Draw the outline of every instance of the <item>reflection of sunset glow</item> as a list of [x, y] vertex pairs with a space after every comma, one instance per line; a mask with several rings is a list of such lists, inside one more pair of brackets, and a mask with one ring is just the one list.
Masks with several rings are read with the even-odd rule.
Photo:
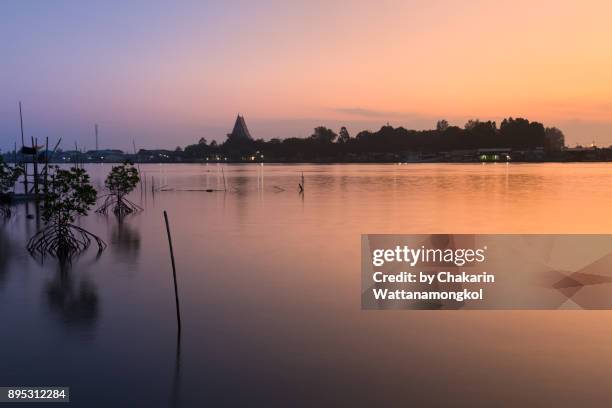
[[[94, 119], [103, 123], [107, 142], [122, 146], [136, 134], [145, 146], [185, 144], [200, 135], [221, 140], [237, 111], [245, 112], [257, 137], [306, 136], [313, 122], [345, 123], [354, 131], [386, 123], [423, 128], [442, 116], [460, 125], [468, 117], [497, 119], [506, 116], [523, 116], [565, 129], [569, 142], [598, 140], [608, 145], [612, 140], [600, 138], [611, 132], [612, 102], [612, 28], [606, 19], [612, 12], [611, 3], [518, 2], [511, 6], [482, 1], [460, 2], [382, 1], [361, 3], [336, 1], [297, 5], [280, 3], [193, 5], [182, 8], [159, 4], [114, 7], [71, 4], [69, 14], [62, 7], [15, 3], [2, 15], [2, 36], [16, 40], [0, 46], [6, 75], [1, 79], [5, 91], [0, 107], [4, 133], [15, 134], [14, 102], [25, 99], [32, 132], [71, 133], [76, 138], [87, 132]], [[1, 139], [3, 149], [14, 141]], [[168, 132], [180, 133], [169, 139]]]

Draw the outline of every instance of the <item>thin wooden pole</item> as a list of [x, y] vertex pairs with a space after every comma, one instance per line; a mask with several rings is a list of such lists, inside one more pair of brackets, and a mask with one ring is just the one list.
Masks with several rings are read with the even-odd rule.
[[21, 101], [19, 101], [19, 105], [20, 121], [21, 133], [22, 147], [24, 147], [24, 130], [23, 123], [22, 106]]
[[50, 138], [46, 137], [45, 158], [44, 179], [44, 193], [45, 197], [47, 196], [48, 192], [48, 177], [49, 157], [49, 139]]
[[33, 157], [33, 166], [34, 180], [33, 182], [34, 186], [33, 188], [34, 190], [35, 197], [38, 201], [39, 195], [39, 185], [38, 164], [38, 160], [37, 139], [31, 138], [32, 142], [33, 152], [34, 152]]
[[179, 302], [179, 298], [177, 286], [176, 272], [175, 261], [173, 250], [172, 240], [170, 230], [167, 213], [164, 209], [164, 216], [167, 234], [170, 252], [172, 269], [173, 271], [173, 276], [175, 296], [178, 331], [180, 335], [181, 329], [181, 323]]
[[75, 142], [75, 160], [76, 164], [75, 167], [77, 168], [79, 167], [80, 153], [78, 149], [78, 146], [76, 140]]
[[[134, 160], [135, 164], [136, 163], [139, 174], [140, 174], [141, 170], [140, 168], [139, 161], [137, 161], [137, 151], [135, 141], [135, 139], [132, 140], [133, 144]], [[141, 188], [142, 190], [142, 179], [140, 184]]]
[[[24, 158], [24, 149], [25, 145], [24, 132], [23, 122], [22, 107], [21, 101], [19, 101], [19, 107], [20, 121], [21, 133], [22, 147], [21, 156], [23, 160]], [[24, 160], [24, 190], [25, 194], [28, 194], [28, 167], [27, 160]]]
[[[51, 153], [51, 156], [54, 157], [57, 151], [57, 150], [61, 143], [62, 139], [60, 138], [54, 147], [54, 148]], [[49, 164], [47, 159], [46, 164], [47, 168]], [[48, 169], [44, 171], [47, 171], [48, 173]]]

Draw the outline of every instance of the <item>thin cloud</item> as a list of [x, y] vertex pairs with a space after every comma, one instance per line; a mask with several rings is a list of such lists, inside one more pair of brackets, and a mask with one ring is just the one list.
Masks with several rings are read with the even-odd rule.
[[381, 110], [369, 109], [357, 107], [341, 107], [339, 108], [334, 108], [332, 109], [334, 112], [367, 118], [414, 118], [419, 116], [414, 113], [410, 112], [385, 111]]

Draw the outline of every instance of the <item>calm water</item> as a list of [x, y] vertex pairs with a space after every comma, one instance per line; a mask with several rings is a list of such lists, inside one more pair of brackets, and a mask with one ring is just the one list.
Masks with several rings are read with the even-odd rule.
[[[414, 165], [224, 165], [229, 192], [186, 191], [224, 186], [217, 165], [141, 165], [147, 177], [147, 192], [138, 189], [131, 198], [146, 210], [119, 222], [114, 216], [90, 215], [79, 223], [102, 237], [110, 245], [98, 260], [92, 250], [74, 262], [71, 269], [63, 274], [51, 258], [41, 265], [25, 251], [26, 240], [37, 228], [33, 207], [17, 206], [15, 216], [0, 227], [0, 317], [3, 327], [0, 351], [0, 385], [71, 385], [73, 406], [214, 406], [227, 405], [270, 406], [364, 404], [476, 405], [607, 406], [612, 399], [612, 312], [360, 311], [360, 233], [526, 233], [612, 233], [612, 164], [458, 165], [422, 164]], [[171, 270], [162, 211], [169, 213], [176, 254], [184, 333], [178, 349]], [[91, 165], [94, 184], [100, 188], [110, 165]], [[151, 177], [171, 191], [151, 193]], [[302, 198], [296, 190], [303, 170], [306, 193]]]

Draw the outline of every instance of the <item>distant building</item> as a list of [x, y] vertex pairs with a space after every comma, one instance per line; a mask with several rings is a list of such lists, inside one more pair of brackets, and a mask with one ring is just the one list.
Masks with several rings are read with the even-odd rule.
[[484, 148], [477, 150], [477, 156], [481, 162], [494, 162], [503, 161], [508, 162], [511, 160], [512, 148]]
[[233, 129], [231, 133], [227, 135], [229, 141], [237, 141], [252, 140], [252, 138], [245, 122], [244, 117], [238, 114]]

